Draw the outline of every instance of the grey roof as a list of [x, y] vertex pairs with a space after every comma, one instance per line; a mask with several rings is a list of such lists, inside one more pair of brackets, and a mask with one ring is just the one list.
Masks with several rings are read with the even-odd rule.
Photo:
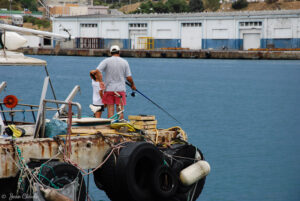
[[109, 12], [110, 10], [110, 15], [116, 15], [121, 16], [119, 15], [124, 15], [123, 12], [122, 12], [117, 9], [110, 9]]
[[291, 15], [295, 16], [300, 17], [300, 10], [273, 10], [271, 11], [249, 11], [227, 12], [212, 12], [190, 13], [168, 13], [160, 14], [156, 13], [148, 14], [126, 14], [122, 15], [104, 14], [85, 15], [71, 16], [66, 16], [56, 17], [59, 18], [103, 18], [135, 18], [176, 18], [197, 17], [228, 17], [243, 16], [247, 17], [248, 16], [258, 16], [287, 15]]

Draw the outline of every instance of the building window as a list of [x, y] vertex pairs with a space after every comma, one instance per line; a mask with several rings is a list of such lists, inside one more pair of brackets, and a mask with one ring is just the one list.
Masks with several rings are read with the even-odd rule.
[[44, 46], [50, 46], [51, 44], [51, 39], [45, 38], [44, 37], [43, 42]]
[[249, 27], [261, 27], [262, 26], [262, 22], [260, 21], [248, 21], [244, 22], [239, 22], [240, 27], [246, 27], [244, 28]]
[[201, 23], [182, 23], [182, 27], [201, 27]]
[[98, 24], [94, 23], [84, 23], [80, 24], [80, 27], [98, 27]]
[[147, 23], [129, 23], [129, 28], [134, 28], [132, 27], [137, 28], [147, 28]]

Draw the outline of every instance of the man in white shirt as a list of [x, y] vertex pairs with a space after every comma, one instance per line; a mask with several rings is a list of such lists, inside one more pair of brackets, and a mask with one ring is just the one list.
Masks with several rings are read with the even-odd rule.
[[[103, 103], [107, 105], [108, 115], [108, 119], [114, 115], [114, 107], [116, 104], [116, 111], [118, 112], [123, 111], [124, 107], [126, 104], [126, 84], [125, 86], [126, 79], [131, 85], [132, 90], [136, 90], [136, 88], [133, 80], [128, 62], [124, 59], [120, 57], [120, 50], [119, 46], [115, 45], [110, 48], [111, 57], [103, 60], [98, 66], [96, 70], [96, 73], [100, 83], [100, 87], [103, 89], [105, 88], [103, 99]], [[124, 119], [123, 113], [120, 114], [120, 119]], [[103, 73], [105, 74], [105, 79], [103, 83]]]

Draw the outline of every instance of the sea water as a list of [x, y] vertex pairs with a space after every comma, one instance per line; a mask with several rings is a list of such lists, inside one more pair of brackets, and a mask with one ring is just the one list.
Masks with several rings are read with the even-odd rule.
[[[176, 122], [140, 95], [136, 93], [136, 97], [131, 97], [129, 88], [125, 115], [132, 114], [154, 114], [158, 120], [160, 129], [179, 125], [186, 131], [189, 137], [189, 141], [201, 149], [211, 166], [211, 173], [208, 175], [204, 189], [198, 200], [209, 201], [300, 201], [300, 61], [272, 60], [223, 60], [126, 58], [130, 65], [134, 80], [138, 89], [178, 119], [182, 124]], [[76, 84], [81, 86], [81, 93], [73, 100], [82, 103], [83, 115], [89, 116], [93, 115], [88, 107], [92, 100], [91, 80], [89, 76], [89, 71], [96, 68], [102, 57], [35, 56], [46, 61], [57, 98], [63, 101]], [[0, 93], [0, 99], [9, 94], [15, 94], [22, 103], [33, 103], [38, 105], [45, 73], [43, 67], [0, 67], [0, 81], [8, 81], [7, 91]], [[107, 201], [106, 195], [95, 187], [92, 177], [90, 180], [90, 191], [92, 199]], [[47, 97], [52, 98], [49, 87]], [[29, 119], [31, 115], [25, 115], [21, 118]]]

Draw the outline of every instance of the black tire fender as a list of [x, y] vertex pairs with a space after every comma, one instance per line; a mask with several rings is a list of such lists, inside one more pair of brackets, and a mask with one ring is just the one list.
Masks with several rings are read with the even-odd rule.
[[163, 157], [161, 152], [152, 144], [145, 142], [136, 142], [134, 143], [130, 143], [125, 147], [121, 150], [116, 166], [116, 175], [119, 180], [119, 187], [120, 188], [116, 187], [121, 190], [120, 194], [124, 196], [125, 194], [129, 195], [121, 200], [140, 201], [151, 201], [156, 200], [153, 194], [153, 190], [151, 184], [151, 178], [154, 172], [157, 168], [163, 164]]
[[[194, 146], [190, 144], [175, 144], [170, 148], [164, 151], [168, 154], [174, 156], [174, 157], [178, 156], [183, 158], [179, 160], [174, 160], [172, 163], [172, 169], [175, 173], [177, 177], [179, 182], [176, 197], [180, 200], [184, 201], [186, 200], [188, 196], [188, 192], [192, 191], [190, 190], [195, 190], [193, 201], [197, 199], [201, 193], [203, 189], [205, 182], [206, 178], [203, 178], [197, 182], [197, 187], [196, 184], [195, 184], [188, 186], [183, 185], [180, 180], [179, 177], [180, 171], [185, 168], [191, 165], [196, 161], [192, 160], [189, 160], [195, 158], [197, 154], [198, 155], [198, 159], [204, 160], [204, 157], [202, 153], [199, 149]], [[191, 158], [189, 159], [184, 159], [186, 158]]]
[[107, 160], [102, 166], [102, 167], [93, 172], [94, 177], [94, 181], [96, 186], [101, 190], [104, 190], [109, 198], [114, 201], [117, 194], [119, 193], [116, 193], [120, 190], [116, 188], [116, 183], [115, 185], [117, 179], [115, 174], [116, 164], [117, 157], [113, 154], [108, 158], [109, 153], [113, 150], [111, 149], [109, 149], [106, 153], [104, 157], [105, 160], [107, 158]]
[[159, 166], [154, 172], [152, 181], [153, 183], [152, 187], [156, 195], [161, 198], [170, 198], [175, 195], [176, 192], [178, 187], [178, 180], [174, 172], [168, 167], [164, 165], [165, 166]]

